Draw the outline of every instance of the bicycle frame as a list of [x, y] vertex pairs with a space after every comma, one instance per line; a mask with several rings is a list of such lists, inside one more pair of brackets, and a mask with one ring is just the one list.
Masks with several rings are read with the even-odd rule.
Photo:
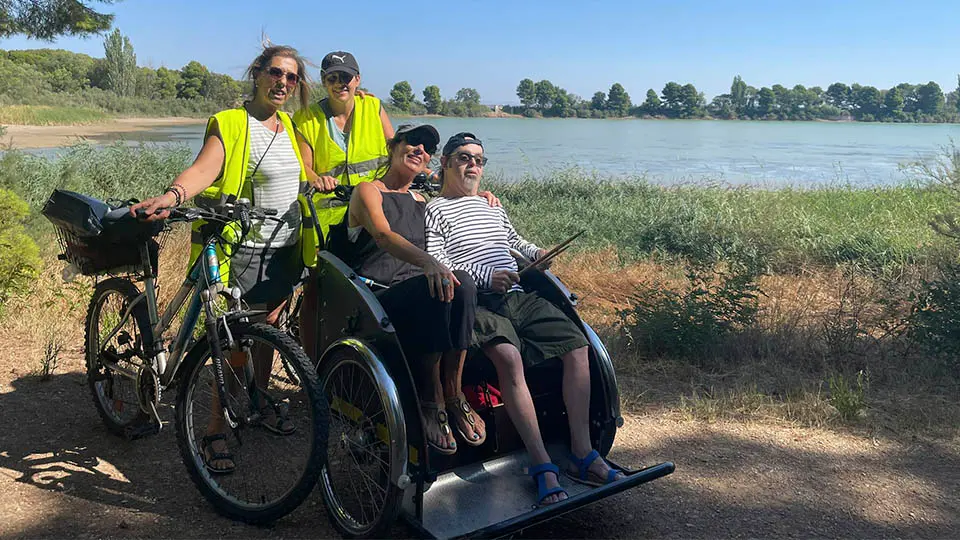
[[[227, 286], [220, 280], [219, 261], [215, 250], [216, 238], [212, 237], [206, 242], [201, 256], [193, 263], [187, 276], [163, 313], [159, 315], [155, 287], [156, 276], [151, 263], [149, 253], [145, 244], [140, 246], [141, 264], [144, 289], [129, 305], [115, 328], [100, 341], [98, 351], [102, 349], [128, 321], [136, 305], [145, 301], [151, 327], [141, 330], [143, 337], [143, 360], [152, 362], [160, 383], [164, 387], [169, 386], [176, 378], [178, 370], [186, 353], [194, 342], [192, 335], [202, 310], [206, 311], [209, 318], [214, 315], [212, 307], [213, 301], [217, 295], [227, 296], [229, 307], [228, 313], [243, 313], [239, 308], [240, 291], [236, 288]], [[164, 343], [164, 335], [189, 298], [190, 302], [176, 336], [168, 350]], [[135, 379], [139, 375], [111, 362], [110, 368]]]

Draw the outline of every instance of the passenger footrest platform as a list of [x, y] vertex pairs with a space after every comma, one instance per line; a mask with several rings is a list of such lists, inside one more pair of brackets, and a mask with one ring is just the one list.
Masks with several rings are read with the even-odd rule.
[[[672, 473], [674, 469], [673, 463], [666, 462], [637, 471], [629, 471], [626, 478], [600, 487], [591, 487], [573, 481], [561, 472], [560, 483], [568, 492], [568, 499], [555, 504], [541, 507], [537, 507], [536, 490], [533, 480], [523, 471], [530, 465], [527, 452], [518, 451], [487, 462], [469, 464], [441, 474], [423, 495], [423, 521], [418, 524], [413, 516], [403, 515], [425, 535], [437, 538], [472, 537], [495, 537], [505, 535], [561, 515], [644, 483]], [[565, 459], [559, 458], [563, 453], [551, 447], [551, 453], [562, 472], [568, 464]]]

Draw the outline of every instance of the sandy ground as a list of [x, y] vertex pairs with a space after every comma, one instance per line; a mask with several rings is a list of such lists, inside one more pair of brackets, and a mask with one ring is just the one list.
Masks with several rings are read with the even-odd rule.
[[38, 126], [8, 125], [2, 142], [11, 144], [13, 148], [45, 148], [65, 146], [90, 138], [100, 138], [112, 135], [148, 130], [152, 128], [185, 125], [199, 125], [204, 123], [205, 119], [177, 117], [167, 118], [121, 118], [98, 124], [71, 126]]
[[[525, 531], [521, 537], [657, 538], [750, 537], [895, 537], [940, 538], [953, 537], [960, 528], [960, 447], [957, 440], [926, 440], [914, 437], [891, 438], [842, 430], [798, 428], [783, 424], [711, 423], [684, 420], [664, 409], [653, 408], [629, 414], [610, 457], [628, 465], [673, 460], [678, 468], [674, 474]], [[0, 431], [0, 538], [223, 537], [239, 538], [326, 537], [334, 534], [323, 511], [319, 494], [315, 492], [300, 508], [268, 529], [236, 524], [215, 514], [191, 483], [180, 460], [171, 424], [155, 437], [129, 442], [108, 435], [91, 404], [77, 347], [64, 351], [65, 362], [51, 380], [41, 382], [32, 372], [37, 360], [15, 344], [0, 355], [0, 407], [4, 429]], [[396, 527], [394, 535], [409, 535], [410, 531]], [[173, 420], [169, 406], [162, 412], [166, 420]]]

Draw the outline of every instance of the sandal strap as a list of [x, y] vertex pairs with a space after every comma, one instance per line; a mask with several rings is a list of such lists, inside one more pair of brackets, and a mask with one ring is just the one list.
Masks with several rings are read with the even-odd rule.
[[576, 457], [571, 451], [570, 455], [570, 459], [578, 469], [578, 475], [581, 480], [586, 480], [589, 473], [589, 467], [596, 459], [600, 457], [599, 452], [593, 450], [581, 459]]
[[234, 457], [231, 452], [214, 452], [209, 455], [208, 461], [227, 460], [233, 461]]
[[559, 479], [559, 467], [552, 463], [548, 462], [537, 465], [528, 468], [528, 474], [535, 479], [540, 476], [546, 473], [551, 472], [555, 474]]
[[449, 436], [452, 432], [449, 423], [448, 414], [445, 408], [441, 407], [437, 402], [421, 402], [421, 409], [434, 409], [434, 416], [441, 430], [441, 433], [445, 436]]
[[456, 396], [450, 397], [445, 399], [446, 408], [453, 408], [465, 418], [472, 428], [476, 426], [476, 420], [474, 416], [475, 412], [463, 393], [461, 392]]
[[205, 448], [205, 447], [209, 445], [213, 442], [219, 440], [226, 441], [226, 435], [222, 433], [218, 433], [216, 434], [208, 435], [204, 435], [201, 440], [201, 446]]

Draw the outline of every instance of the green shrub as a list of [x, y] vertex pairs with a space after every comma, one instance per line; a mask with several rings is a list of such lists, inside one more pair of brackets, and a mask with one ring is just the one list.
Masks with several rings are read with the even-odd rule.
[[24, 230], [23, 221], [28, 214], [28, 206], [11, 191], [0, 189], [0, 316], [7, 300], [13, 293], [26, 287], [35, 276], [41, 263], [37, 246]]
[[837, 411], [841, 419], [847, 422], [855, 421], [866, 408], [866, 399], [865, 392], [867, 384], [867, 378], [863, 370], [858, 373], [854, 382], [840, 374], [832, 375], [828, 381], [830, 392], [829, 402]]
[[630, 347], [647, 354], [688, 357], [695, 360], [707, 360], [713, 349], [725, 339], [755, 324], [758, 311], [758, 298], [760, 291], [757, 282], [760, 272], [756, 266], [735, 261], [727, 264], [724, 272], [707, 265], [696, 265], [687, 272], [688, 288], [679, 292], [655, 286], [639, 288], [631, 298], [631, 307], [618, 313]]

